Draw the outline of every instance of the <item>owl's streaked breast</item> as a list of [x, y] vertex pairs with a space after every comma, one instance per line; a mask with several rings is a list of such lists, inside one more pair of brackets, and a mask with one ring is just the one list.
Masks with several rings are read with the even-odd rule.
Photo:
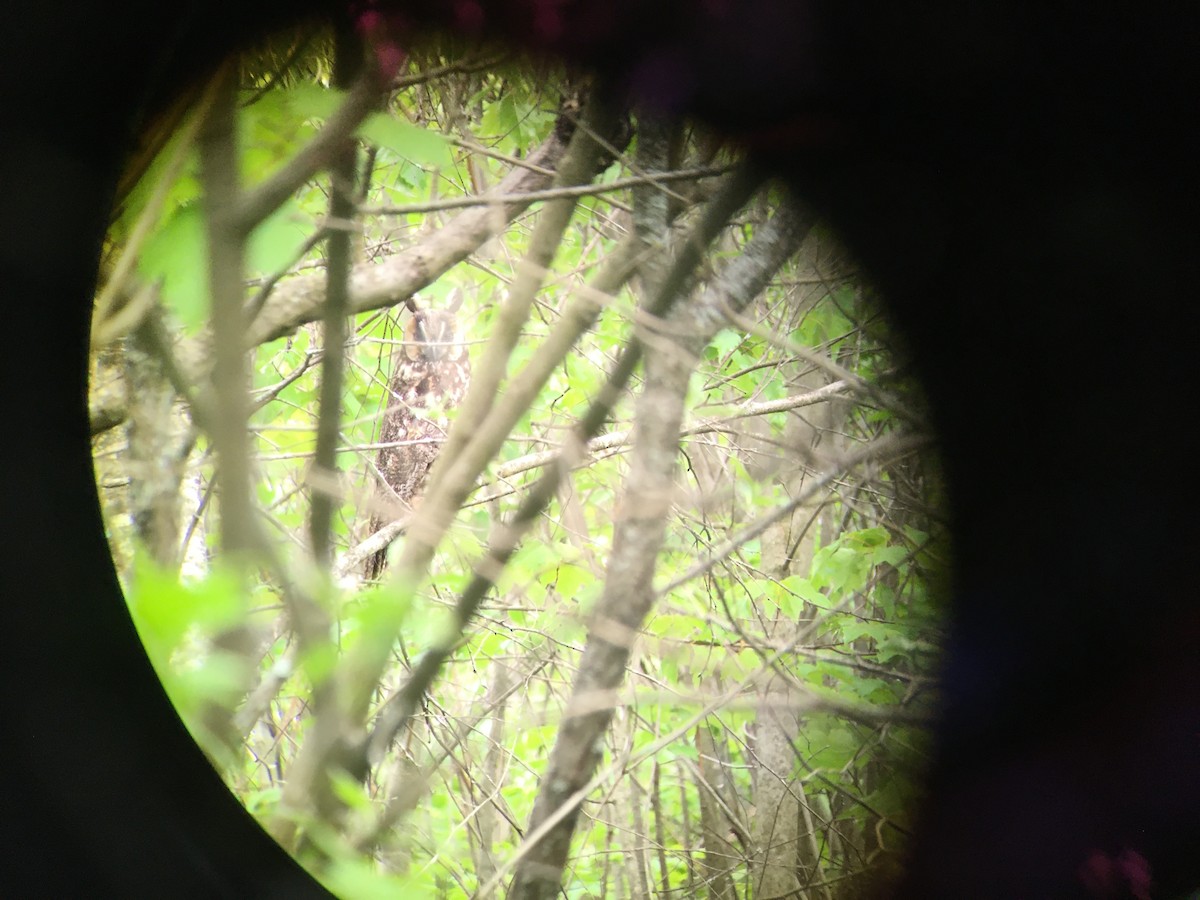
[[[470, 379], [470, 359], [457, 333], [457, 324], [453, 313], [446, 310], [416, 310], [407, 322], [402, 352], [395, 354], [395, 367], [388, 385], [386, 405], [378, 442], [386, 445], [377, 452], [376, 465], [394, 499], [410, 506], [423, 490], [430, 469], [447, 436], [451, 411], [460, 404], [466, 393]], [[368, 562], [366, 573], [369, 578], [379, 577], [386, 561], [382, 552]], [[377, 514], [370, 520], [372, 533], [388, 520]]]

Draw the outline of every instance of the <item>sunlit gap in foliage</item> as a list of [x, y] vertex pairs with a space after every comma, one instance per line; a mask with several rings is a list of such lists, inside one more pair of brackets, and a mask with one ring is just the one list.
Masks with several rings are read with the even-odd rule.
[[116, 566], [148, 653], [198, 743], [250, 811], [333, 891], [345, 896], [538, 896], [561, 883], [573, 896], [846, 897], [901, 865], [937, 698], [938, 594], [948, 566], [936, 468], [922, 401], [868, 282], [815, 214], [748, 172], [720, 139], [605, 95], [585, 77], [529, 66], [494, 48], [441, 47], [414, 54], [384, 80], [352, 36], [300, 32], [231, 63], [147, 129], [115, 211], [96, 298], [90, 394], [97, 482]]

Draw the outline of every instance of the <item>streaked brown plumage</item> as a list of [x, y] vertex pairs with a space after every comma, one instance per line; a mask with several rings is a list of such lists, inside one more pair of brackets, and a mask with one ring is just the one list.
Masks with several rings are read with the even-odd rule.
[[[470, 381], [470, 363], [466, 348], [459, 340], [455, 315], [458, 303], [445, 310], [422, 310], [410, 302], [411, 315], [406, 325], [404, 343], [393, 355], [394, 363], [379, 440], [385, 446], [377, 451], [376, 466], [387, 484], [379, 486], [377, 493], [383, 503], [395, 505], [395, 512], [391, 515], [376, 513], [370, 521], [370, 534], [388, 522], [405, 514], [413, 505], [423, 490], [429, 471], [444, 442], [449, 425], [448, 412], [461, 403]], [[377, 579], [386, 565], [386, 550], [382, 550], [367, 559], [364, 573], [367, 579]]]

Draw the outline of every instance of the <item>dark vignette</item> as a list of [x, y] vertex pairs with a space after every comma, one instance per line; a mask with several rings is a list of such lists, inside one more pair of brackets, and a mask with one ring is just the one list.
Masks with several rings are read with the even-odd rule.
[[[715, 0], [659, 3], [511, 0], [406, 3], [400, 26], [477, 28], [606, 69], [617, 82], [734, 134], [833, 222], [880, 285], [917, 358], [943, 442], [956, 536], [955, 616], [938, 758], [904, 897], [1137, 897], [1142, 859], [1156, 898], [1182, 896], [1200, 886], [1200, 691], [1195, 650], [1200, 629], [1192, 560], [1197, 497], [1188, 424], [1195, 380], [1197, 145], [1194, 130], [1197, 12], [1152, 5], [1106, 10], [1053, 1], [1023, 8], [995, 1], [920, 5]], [[311, 0], [232, 11], [209, 4], [41, 4], [7, 16], [7, 46], [0, 58], [0, 281], [5, 299], [0, 384], [8, 433], [2, 447], [4, 609], [0, 767], [4, 799], [0, 880], [6, 896], [306, 896], [320, 891], [242, 812], [178, 723], [145, 659], [119, 596], [92, 488], [84, 389], [88, 306], [108, 204], [138, 111], [155, 108], [226, 51], [284, 22], [323, 11]]]

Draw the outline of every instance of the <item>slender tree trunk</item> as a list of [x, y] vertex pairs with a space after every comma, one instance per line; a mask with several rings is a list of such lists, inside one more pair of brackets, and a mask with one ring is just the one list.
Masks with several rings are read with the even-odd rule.
[[695, 740], [698, 753], [698, 777], [697, 789], [700, 799], [703, 853], [701, 872], [710, 900], [738, 900], [731, 875], [741, 854], [739, 848], [728, 839], [733, 833], [729, 815], [731, 791], [727, 790], [729, 778], [724, 759], [706, 723], [702, 723], [696, 727]]
[[526, 840], [534, 842], [519, 864], [509, 895], [518, 900], [549, 900], [558, 893], [584, 791], [599, 763], [603, 736], [611, 720], [616, 691], [622, 683], [632, 644], [654, 600], [652, 580], [674, 497], [679, 438], [689, 380], [703, 346], [724, 323], [723, 306], [744, 309], [797, 247], [812, 223], [792, 208], [781, 209], [710, 288], [663, 323], [640, 336], [645, 346], [645, 386], [637, 401], [636, 422], [638, 437], [631, 455], [630, 470], [615, 515], [614, 541], [601, 598], [597, 603], [579, 671], [530, 820]]

